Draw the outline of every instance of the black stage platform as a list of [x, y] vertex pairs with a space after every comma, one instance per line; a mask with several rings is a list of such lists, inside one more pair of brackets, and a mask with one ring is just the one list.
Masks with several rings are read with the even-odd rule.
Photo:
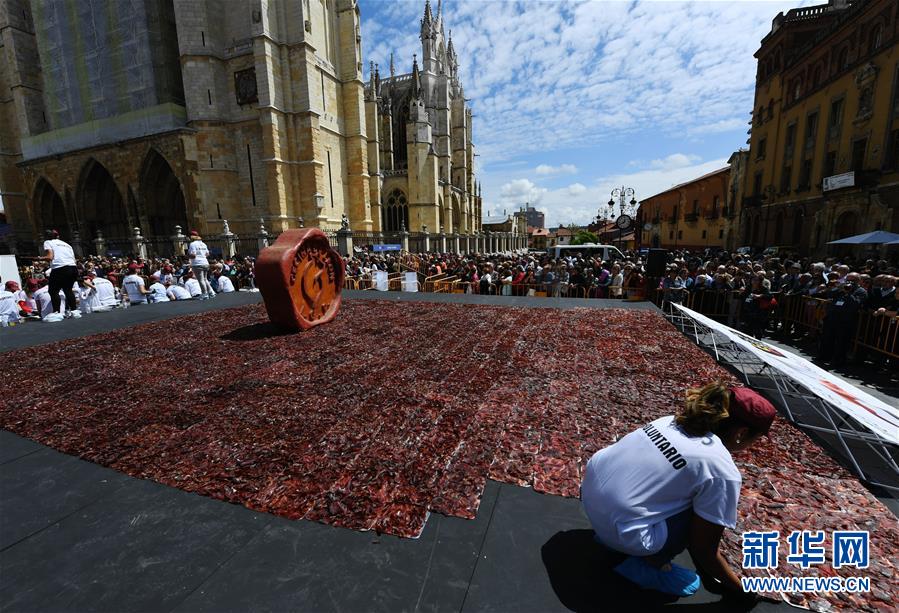
[[[472, 521], [432, 514], [420, 539], [408, 540], [336, 528], [307, 521], [291, 521], [123, 475], [0, 430], [0, 603], [3, 611], [383, 611], [642, 611], [662, 607], [704, 612], [735, 610], [706, 591], [672, 604], [640, 592], [608, 570], [611, 561], [594, 545], [589, 525], [577, 500], [538, 494], [529, 489], [488, 481], [477, 517]], [[207, 301], [143, 306], [51, 324], [29, 323], [0, 333], [0, 352], [181, 315], [257, 302], [259, 294], [237, 293]], [[456, 295], [407, 295], [346, 291], [345, 299], [399, 299], [451, 301], [562, 308], [625, 306], [654, 309], [648, 304], [535, 298], [497, 298]], [[756, 611], [788, 610], [787, 605], [757, 605]], [[96, 382], [98, 393], [110, 382]]]

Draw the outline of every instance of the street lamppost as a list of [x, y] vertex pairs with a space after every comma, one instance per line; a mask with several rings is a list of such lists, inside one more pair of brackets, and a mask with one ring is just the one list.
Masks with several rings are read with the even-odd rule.
[[[616, 224], [619, 230], [619, 248], [621, 248], [623, 230], [630, 228], [633, 224], [633, 216], [638, 204], [635, 198], [635, 189], [623, 186], [612, 190], [610, 199], [607, 204], [610, 212], [610, 217], [613, 221], [616, 217], [614, 210], [617, 197], [618, 213], [618, 221]], [[626, 198], [630, 198], [629, 202]]]

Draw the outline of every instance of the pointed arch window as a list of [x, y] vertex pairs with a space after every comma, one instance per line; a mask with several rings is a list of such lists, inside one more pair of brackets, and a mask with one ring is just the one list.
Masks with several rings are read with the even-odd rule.
[[405, 194], [399, 189], [394, 189], [388, 196], [383, 207], [383, 226], [385, 231], [390, 232], [398, 232], [404, 229], [408, 230], [409, 226], [409, 221], [408, 204]]

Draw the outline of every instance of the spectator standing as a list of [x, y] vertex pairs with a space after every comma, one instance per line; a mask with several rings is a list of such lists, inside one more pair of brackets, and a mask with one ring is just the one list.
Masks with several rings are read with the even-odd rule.
[[202, 300], [209, 298], [213, 298], [215, 294], [208, 279], [209, 269], [209, 262], [208, 260], [209, 250], [196, 230], [192, 230], [190, 234], [191, 236], [191, 241], [188, 248], [188, 254], [190, 258], [191, 268], [199, 285], [201, 292], [198, 297]]
[[59, 321], [65, 317], [61, 300], [59, 294], [62, 290], [72, 317], [80, 317], [81, 313], [77, 308], [73, 287], [77, 280], [77, 268], [73, 248], [67, 243], [59, 239], [59, 234], [57, 230], [47, 230], [46, 239], [43, 245], [44, 255], [38, 259], [50, 262], [50, 275], [48, 292], [52, 305], [52, 312], [44, 316], [44, 321], [50, 322]]
[[611, 294], [610, 298], [621, 298], [623, 294], [624, 275], [621, 271], [620, 265], [616, 263], [612, 265], [611, 276], [611, 280], [609, 285]]

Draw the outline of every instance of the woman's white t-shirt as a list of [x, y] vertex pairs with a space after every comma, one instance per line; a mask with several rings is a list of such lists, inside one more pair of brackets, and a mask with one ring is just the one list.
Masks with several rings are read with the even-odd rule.
[[189, 243], [188, 254], [194, 256], [191, 260], [191, 265], [198, 266], [209, 266], [208, 258], [209, 250], [204, 241], [196, 240]]
[[196, 278], [192, 278], [185, 281], [184, 286], [186, 290], [190, 293], [191, 297], [195, 297], [200, 296], [203, 292], [199, 282]]
[[[45, 317], [54, 312], [52, 305], [52, 300], [49, 291], [49, 286], [44, 286], [33, 292], [33, 298], [40, 312], [41, 317]], [[66, 309], [65, 297], [61, 289], [59, 292], [61, 301], [60, 304], [60, 312], [64, 313]]]
[[217, 291], [220, 293], [228, 293], [236, 291], [231, 280], [228, 276], [223, 275], [218, 278], [217, 282], [218, 286]]
[[613, 549], [635, 556], [653, 555], [662, 548], [668, 536], [665, 520], [691, 507], [694, 513], [712, 523], [734, 529], [741, 481], [741, 476], [729, 452], [719, 438], [711, 433], [702, 437], [689, 437], [675, 422], [672, 415], [656, 420], [629, 434], [611, 446], [599, 451], [589, 460], [582, 485], [581, 497], [586, 513], [600, 541]]
[[147, 296], [139, 290], [145, 286], [143, 279], [138, 274], [128, 274], [123, 280], [123, 287], [127, 292], [129, 299], [132, 304], [139, 303], [147, 303]]
[[167, 293], [171, 300], [183, 300], [190, 299], [191, 297], [190, 293], [183, 287], [179, 285], [171, 285], [168, 289]]
[[76, 266], [76, 261], [72, 247], [67, 243], [58, 239], [51, 239], [44, 242], [43, 247], [45, 251], [53, 250], [53, 259], [49, 268], [54, 269], [66, 266]]
[[157, 281], [150, 285], [149, 289], [152, 293], [148, 296], [153, 303], [160, 302], [165, 302], [169, 301], [166, 288], [163, 284]]

